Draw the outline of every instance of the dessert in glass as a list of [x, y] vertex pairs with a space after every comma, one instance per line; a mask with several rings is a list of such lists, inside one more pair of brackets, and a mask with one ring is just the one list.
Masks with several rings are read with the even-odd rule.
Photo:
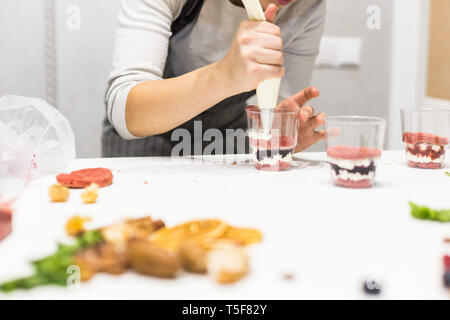
[[336, 116], [334, 117], [327, 117], [325, 121], [325, 129], [327, 137], [326, 142], [326, 148], [327, 156], [331, 169], [331, 174], [333, 183], [339, 186], [350, 188], [369, 188], [374, 185], [377, 163], [382, 153], [386, 123], [385, 119], [374, 117], [348, 116]]
[[432, 169], [439, 169], [445, 167], [445, 157], [446, 149], [449, 144], [450, 130], [450, 109], [417, 108], [417, 109], [401, 109], [402, 127], [402, 141], [404, 142], [407, 162], [409, 166], [413, 168]]
[[262, 111], [265, 112], [273, 112], [272, 119], [272, 126], [264, 130], [261, 119], [261, 112], [259, 108], [255, 106], [248, 106], [246, 110], [248, 119], [250, 150], [253, 156], [254, 167], [259, 170], [276, 171], [282, 171], [291, 169], [293, 162], [293, 155], [297, 142], [299, 109], [280, 108], [274, 111]]

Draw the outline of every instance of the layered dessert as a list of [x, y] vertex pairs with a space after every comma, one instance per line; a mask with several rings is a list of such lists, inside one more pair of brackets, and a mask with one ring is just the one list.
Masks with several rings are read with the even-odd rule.
[[378, 159], [381, 155], [381, 150], [372, 148], [345, 146], [334, 146], [327, 149], [327, 154], [331, 169], [332, 178], [337, 185], [350, 188], [368, 188], [372, 187], [376, 170], [376, 164]]
[[250, 132], [249, 139], [254, 161], [255, 168], [259, 170], [278, 171], [289, 170], [292, 166], [293, 154], [296, 143], [296, 139], [294, 137], [275, 135], [266, 136], [262, 133], [254, 132]]
[[403, 141], [406, 147], [406, 156], [409, 166], [415, 168], [434, 169], [438, 169], [443, 167], [445, 160], [445, 155], [446, 147], [449, 143], [449, 139], [447, 138], [428, 133], [419, 132], [415, 133], [411, 132], [407, 132], [403, 134]]

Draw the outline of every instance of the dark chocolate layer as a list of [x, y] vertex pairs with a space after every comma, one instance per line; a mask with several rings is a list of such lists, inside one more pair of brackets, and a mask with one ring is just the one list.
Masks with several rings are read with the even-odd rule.
[[279, 154], [280, 156], [284, 158], [285, 157], [288, 155], [293, 153], [293, 148], [291, 149], [258, 149], [256, 152], [256, 157], [259, 162], [265, 158], [271, 158]]
[[422, 150], [421, 146], [419, 144], [415, 144], [412, 148], [408, 146], [407, 146], [406, 151], [416, 156], [426, 157], [430, 157], [433, 160], [440, 158], [445, 152], [445, 147], [441, 146], [440, 150], [437, 152], [433, 150], [432, 145], [428, 144], [426, 149]]
[[330, 163], [332, 170], [338, 175], [341, 170], [347, 171], [349, 173], [354, 174], [358, 173], [362, 175], [367, 175], [372, 172], [375, 173], [376, 169], [375, 161], [371, 161], [370, 165], [366, 167], [367, 166], [356, 166], [351, 170], [344, 168], [332, 163]]

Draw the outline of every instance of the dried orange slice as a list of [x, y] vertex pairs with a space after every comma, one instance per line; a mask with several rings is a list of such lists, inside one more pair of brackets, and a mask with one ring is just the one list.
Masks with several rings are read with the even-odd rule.
[[261, 242], [263, 237], [261, 232], [259, 230], [246, 228], [241, 228], [229, 227], [227, 231], [225, 233], [222, 238], [225, 239], [230, 240], [239, 244], [243, 245], [247, 245], [254, 244], [260, 242]]
[[177, 250], [184, 241], [196, 241], [197, 243], [205, 245], [220, 238], [225, 234], [229, 227], [226, 223], [220, 220], [196, 220], [181, 224], [171, 228], [163, 228], [157, 231], [151, 236], [151, 240], [154, 245], [166, 248], [172, 250]]

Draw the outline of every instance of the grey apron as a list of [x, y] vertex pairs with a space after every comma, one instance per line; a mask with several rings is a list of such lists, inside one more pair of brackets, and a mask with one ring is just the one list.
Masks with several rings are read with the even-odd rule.
[[[203, 141], [202, 137], [204, 132], [209, 129], [219, 129], [224, 139], [222, 152], [216, 149], [216, 154], [234, 153], [238, 152], [237, 144], [233, 143], [234, 148], [227, 147], [228, 139], [225, 139], [226, 135], [226, 129], [247, 129], [247, 119], [245, 110], [246, 104], [246, 100], [256, 93], [252, 91], [227, 98], [179, 127], [162, 134], [134, 140], [126, 140], [120, 137], [120, 136], [106, 117], [103, 124], [102, 145], [102, 157], [128, 157], [151, 156], [171, 156], [172, 148], [180, 142], [171, 140], [173, 131], [179, 128], [187, 129], [191, 137], [191, 150], [190, 154], [180, 154], [184, 156], [200, 154], [211, 141]], [[173, 36], [195, 20], [203, 4], [203, 0], [189, 0], [183, 8], [179, 18], [172, 24], [172, 30]], [[168, 58], [164, 72], [164, 79], [179, 76], [173, 72]], [[194, 122], [201, 121], [201, 132], [197, 129], [194, 133]], [[194, 148], [194, 141], [201, 141], [202, 146], [201, 150]], [[245, 151], [248, 152], [248, 141], [246, 141]]]

